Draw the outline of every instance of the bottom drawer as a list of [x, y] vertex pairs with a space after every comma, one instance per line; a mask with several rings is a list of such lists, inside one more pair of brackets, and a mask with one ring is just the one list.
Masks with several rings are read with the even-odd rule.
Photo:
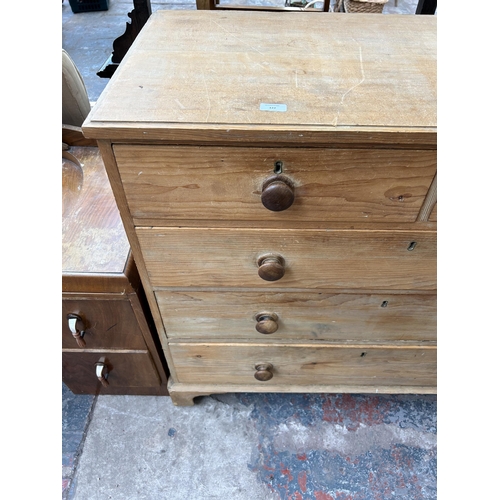
[[[148, 351], [134, 352], [92, 351], [94, 352], [62, 352], [62, 380], [74, 394], [156, 394], [160, 383], [160, 379]], [[106, 380], [109, 385], [105, 386], [98, 380], [96, 363], [102, 361], [105, 366], [103, 370]]]
[[318, 386], [323, 385], [368, 386], [412, 386], [435, 387], [437, 367], [436, 348], [432, 347], [349, 346], [337, 345], [327, 345], [315, 346], [310, 344], [278, 345], [250, 344], [213, 344], [173, 343], [168, 346], [172, 356], [178, 383], [194, 383], [259, 385], [263, 387], [267, 384], [282, 385]]

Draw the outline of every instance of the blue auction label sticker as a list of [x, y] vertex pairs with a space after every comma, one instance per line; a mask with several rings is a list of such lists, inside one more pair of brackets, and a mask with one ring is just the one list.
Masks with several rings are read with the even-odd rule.
[[263, 111], [287, 112], [287, 105], [285, 104], [277, 104], [265, 103], [261, 103], [260, 106], [260, 110]]

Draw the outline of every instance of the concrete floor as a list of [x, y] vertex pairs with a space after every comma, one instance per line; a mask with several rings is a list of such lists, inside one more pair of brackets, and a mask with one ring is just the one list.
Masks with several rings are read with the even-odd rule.
[[[63, 385], [62, 402], [62, 497], [69, 500], [140, 499], [198, 500], [213, 499], [248, 500], [383, 500], [393, 498], [412, 500], [437, 498], [437, 463], [436, 436], [437, 402], [435, 396], [399, 395], [275, 394], [229, 394], [197, 398], [195, 407], [174, 407], [169, 397], [131, 396], [75, 396]], [[63, 48], [70, 54], [82, 73], [91, 101], [96, 101], [109, 80], [98, 78], [96, 73], [112, 52], [112, 41], [124, 32], [128, 13], [133, 7], [133, 1], [110, 0], [109, 11], [74, 14], [65, 0], [62, 5]], [[409, 14], [415, 11], [416, 1], [389, 0], [383, 12]], [[170, 0], [164, 2], [152, 1], [152, 9], [195, 9], [195, 1]]]

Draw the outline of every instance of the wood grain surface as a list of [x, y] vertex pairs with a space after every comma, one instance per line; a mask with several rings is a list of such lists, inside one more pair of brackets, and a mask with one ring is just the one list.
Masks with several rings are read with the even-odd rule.
[[[163, 290], [155, 293], [167, 333], [170, 339], [193, 339], [208, 341], [227, 339], [249, 339], [273, 342], [279, 339], [298, 340], [303, 339], [337, 341], [360, 341], [376, 343], [399, 342], [436, 342], [436, 296], [429, 294], [422, 295], [414, 294], [336, 294], [321, 292], [248, 292], [228, 290], [208, 291], [196, 291], [192, 290], [174, 291]], [[270, 335], [260, 334], [256, 329], [256, 316], [264, 311], [277, 315], [278, 330]]]
[[[82, 127], [86, 137], [99, 139], [115, 194], [171, 371], [169, 386], [175, 404], [191, 404], [195, 395], [233, 391], [436, 392], [436, 183], [436, 16], [351, 15], [196, 11], [158, 11], [152, 15]], [[267, 191], [266, 179], [279, 174], [280, 184]]]
[[85, 334], [83, 338], [87, 349], [119, 348], [126, 349], [146, 349], [146, 345], [134, 311], [128, 296], [117, 296], [111, 299], [110, 297], [99, 299], [99, 295], [89, 295], [88, 300], [82, 299], [63, 299], [62, 306], [62, 348], [76, 348], [76, 343], [72, 336], [68, 326], [67, 314], [72, 313], [81, 317], [85, 325]]
[[[81, 352], [70, 351], [64, 350], [62, 354], [62, 364], [63, 382], [76, 394], [82, 393], [123, 394], [135, 394], [148, 393], [155, 394], [167, 392], [166, 386], [160, 388], [160, 379], [148, 351], [122, 352], [100, 350]], [[95, 364], [103, 357], [109, 372], [108, 379], [109, 387], [103, 387], [97, 378]], [[154, 390], [147, 391], [147, 388], [154, 388]]]
[[266, 385], [254, 378], [256, 363], [272, 363], [274, 376], [270, 382], [284, 385], [291, 384], [307, 385], [316, 384], [369, 385], [409, 385], [434, 386], [436, 382], [436, 349], [420, 347], [410, 348], [400, 348], [365, 346], [357, 347], [335, 346], [317, 346], [310, 344], [287, 346], [282, 345], [220, 344], [194, 344], [170, 343], [169, 347], [173, 354], [178, 381], [182, 383], [202, 383], [208, 379], [212, 383]]
[[[436, 236], [435, 232], [386, 231], [286, 230], [261, 229], [137, 228], [136, 232], [140, 243], [151, 283], [153, 287], [225, 287], [246, 287], [266, 289], [279, 288], [358, 288], [370, 290], [382, 289], [407, 290], [432, 290], [436, 288]], [[285, 258], [285, 274], [282, 279], [272, 282], [263, 281], [258, 275], [257, 261], [260, 255], [278, 253]], [[414, 250], [408, 251], [411, 242], [417, 242]]]
[[[208, 219], [270, 221], [278, 225], [285, 221], [415, 222], [436, 171], [436, 152], [417, 150], [385, 150], [286, 148], [194, 147], [114, 145], [114, 150], [122, 182], [132, 216], [137, 220], [143, 218], [175, 220], [179, 219], [204, 220]], [[266, 179], [274, 176], [276, 162], [281, 162], [282, 173], [294, 186], [295, 199], [290, 207], [279, 213], [266, 209], [261, 201], [262, 187]]]
[[[434, 16], [375, 16], [371, 14], [339, 15], [316, 13], [312, 16], [293, 13], [189, 11], [157, 11], [150, 18], [92, 111], [82, 128], [88, 137], [119, 139], [122, 132], [132, 132], [136, 139], [145, 139], [150, 129], [152, 133], [190, 124], [196, 124], [192, 137], [218, 126], [263, 126], [271, 130], [284, 126], [299, 127], [304, 130], [316, 128], [374, 130], [385, 128], [436, 132], [436, 20]], [[268, 111], [266, 104], [279, 105], [287, 111]]]

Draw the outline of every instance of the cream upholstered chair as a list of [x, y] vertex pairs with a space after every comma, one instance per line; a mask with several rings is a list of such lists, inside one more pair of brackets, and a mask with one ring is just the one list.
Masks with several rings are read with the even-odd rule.
[[85, 119], [91, 110], [91, 106], [83, 79], [77, 67], [74, 62], [66, 51], [62, 48], [62, 124], [63, 142], [67, 145], [96, 146], [96, 141], [85, 139], [81, 131], [81, 127]]
[[72, 125], [77, 127], [81, 127], [91, 108], [86, 88], [82, 77], [74, 62], [66, 51], [62, 48], [62, 123], [66, 125]]

